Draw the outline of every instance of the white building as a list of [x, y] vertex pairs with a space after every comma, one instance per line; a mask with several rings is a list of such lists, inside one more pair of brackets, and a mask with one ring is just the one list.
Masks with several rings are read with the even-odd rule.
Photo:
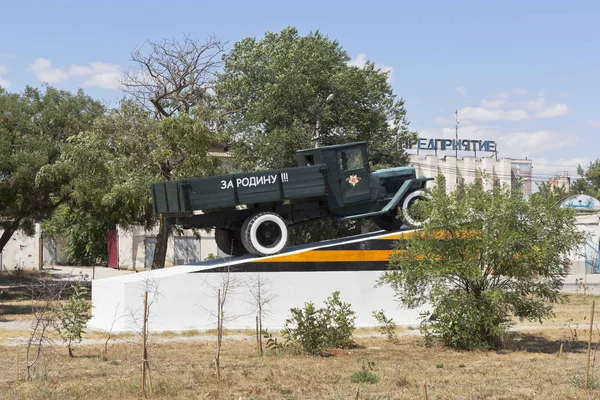
[[[185, 229], [181, 235], [174, 233], [169, 237], [165, 262], [166, 267], [189, 264], [205, 260], [212, 255], [216, 257], [219, 253], [214, 238], [214, 231], [207, 232], [202, 230], [197, 231], [198, 236], [194, 235], [193, 231]], [[152, 261], [156, 242], [157, 229], [149, 231], [140, 226], [133, 226], [128, 229], [118, 228], [118, 267], [121, 269], [136, 269], [151, 268]]]
[[489, 179], [483, 181], [488, 188], [494, 185], [514, 185], [518, 179], [522, 179], [524, 194], [529, 195], [532, 191], [532, 159], [519, 159], [501, 158], [497, 160], [493, 157], [482, 157], [478, 159], [472, 156], [466, 156], [459, 159], [453, 155], [439, 156], [431, 154], [424, 157], [416, 154], [410, 154], [410, 164], [415, 167], [417, 176], [422, 176], [434, 178], [442, 174], [445, 178], [447, 191], [452, 191], [458, 183], [470, 184], [486, 175]]

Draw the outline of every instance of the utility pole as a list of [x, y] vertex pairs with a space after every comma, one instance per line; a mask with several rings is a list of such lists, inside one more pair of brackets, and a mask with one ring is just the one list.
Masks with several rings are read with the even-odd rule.
[[458, 126], [459, 122], [458, 115], [458, 111], [456, 108], [455, 113], [455, 122], [456, 120], [455, 129], [455, 155], [457, 159], [458, 157]]
[[455, 109], [455, 154], [456, 174], [456, 180], [455, 184], [458, 185], [459, 181], [459, 177], [458, 156], [458, 123], [459, 125], [458, 111], [459, 110]]

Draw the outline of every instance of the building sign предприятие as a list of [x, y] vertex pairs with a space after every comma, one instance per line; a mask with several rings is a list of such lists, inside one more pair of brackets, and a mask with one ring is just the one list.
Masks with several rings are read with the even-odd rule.
[[417, 150], [452, 151], [471, 151], [475, 152], [479, 151], [484, 152], [490, 152], [497, 153], [497, 146], [495, 141], [488, 140], [454, 139], [418, 138], [413, 147], [417, 146]]

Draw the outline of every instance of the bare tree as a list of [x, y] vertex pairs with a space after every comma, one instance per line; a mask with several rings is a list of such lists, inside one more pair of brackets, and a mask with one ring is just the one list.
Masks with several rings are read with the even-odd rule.
[[229, 295], [233, 293], [241, 284], [236, 278], [231, 276], [231, 271], [229, 263], [225, 270], [221, 275], [219, 286], [217, 289], [218, 302], [217, 300], [217, 349], [215, 359], [215, 366], [218, 380], [220, 377], [220, 358], [224, 325], [224, 322], [233, 320], [238, 317], [234, 315], [225, 315], [224, 308]]
[[220, 358], [222, 346], [222, 341], [223, 333], [226, 323], [236, 320], [241, 315], [230, 314], [225, 312], [225, 306], [229, 297], [235, 293], [237, 289], [243, 286], [243, 282], [236, 276], [232, 276], [230, 264], [228, 262], [227, 266], [222, 267], [223, 271], [219, 273], [220, 280], [214, 284], [210, 283], [208, 279], [204, 280], [204, 286], [213, 290], [217, 298], [217, 307], [216, 312], [205, 307], [201, 306], [211, 317], [216, 319], [217, 327], [217, 348], [215, 356], [215, 368], [218, 380], [220, 377]]
[[53, 343], [50, 334], [55, 328], [57, 319], [56, 308], [56, 303], [61, 300], [65, 291], [69, 285], [69, 281], [61, 282], [38, 279], [30, 287], [33, 302], [32, 311], [34, 318], [30, 334], [26, 346], [26, 379], [31, 380], [32, 370], [40, 359], [45, 349]]
[[125, 91], [138, 102], [154, 112], [157, 119], [169, 117], [178, 113], [189, 113], [191, 109], [203, 103], [209, 96], [209, 90], [212, 88], [216, 70], [221, 66], [220, 54], [225, 50], [225, 43], [214, 36], [210, 36], [204, 42], [186, 35], [182, 41], [171, 39], [164, 39], [158, 42], [147, 40], [145, 44], [133, 51], [131, 55], [133, 61], [138, 65], [139, 69], [128, 72], [122, 82]]
[[[137, 68], [127, 73], [121, 83], [125, 92], [137, 102], [154, 113], [155, 118], [159, 120], [183, 113], [189, 114], [193, 109], [208, 104], [215, 74], [221, 63], [220, 56], [225, 47], [225, 43], [214, 36], [208, 37], [204, 42], [186, 35], [183, 40], [167, 39], [157, 42], [147, 40], [145, 44], [133, 51], [131, 57]], [[170, 232], [167, 222], [161, 215], [159, 219], [159, 230], [151, 269], [163, 268], [166, 256], [167, 243]], [[169, 161], [161, 162], [160, 171], [164, 180], [171, 180], [173, 167]]]
[[248, 289], [251, 295], [252, 306], [254, 306], [258, 322], [258, 350], [260, 355], [263, 355], [262, 337], [263, 335], [263, 316], [269, 312], [269, 304], [278, 296], [272, 292], [270, 280], [266, 278], [258, 271], [253, 277], [251, 277], [247, 283]]
[[123, 314], [119, 315], [118, 316], [119, 308], [119, 303], [117, 303], [114, 314], [112, 323], [109, 329], [105, 331], [107, 336], [104, 345], [102, 357], [103, 361], [107, 361], [108, 359], [108, 344], [112, 338], [112, 335], [114, 327], [117, 321], [124, 316]]

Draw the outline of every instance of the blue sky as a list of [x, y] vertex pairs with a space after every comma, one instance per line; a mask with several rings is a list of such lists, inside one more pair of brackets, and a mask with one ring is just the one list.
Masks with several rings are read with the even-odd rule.
[[391, 71], [391, 83], [396, 93], [405, 99], [411, 126], [424, 137], [454, 137], [454, 110], [458, 108], [460, 116], [460, 137], [496, 140], [500, 157], [528, 157], [534, 159], [534, 175], [542, 177], [561, 170], [574, 170], [578, 164], [599, 158], [600, 136], [600, 1], [441, 1], [419, 2], [397, 1], [382, 2], [329, 1], [233, 1], [223, 2], [183, 1], [28, 1], [4, 3], [0, 19], [0, 84], [10, 91], [20, 91], [27, 85], [39, 86], [43, 81], [70, 91], [82, 86], [90, 95], [114, 104], [120, 97], [115, 78], [131, 67], [129, 53], [147, 39], [180, 38], [186, 34], [202, 38], [213, 34], [231, 44], [247, 36], [262, 37], [266, 31], [278, 31], [291, 24], [304, 34], [317, 29], [340, 42], [358, 66], [366, 58]]

